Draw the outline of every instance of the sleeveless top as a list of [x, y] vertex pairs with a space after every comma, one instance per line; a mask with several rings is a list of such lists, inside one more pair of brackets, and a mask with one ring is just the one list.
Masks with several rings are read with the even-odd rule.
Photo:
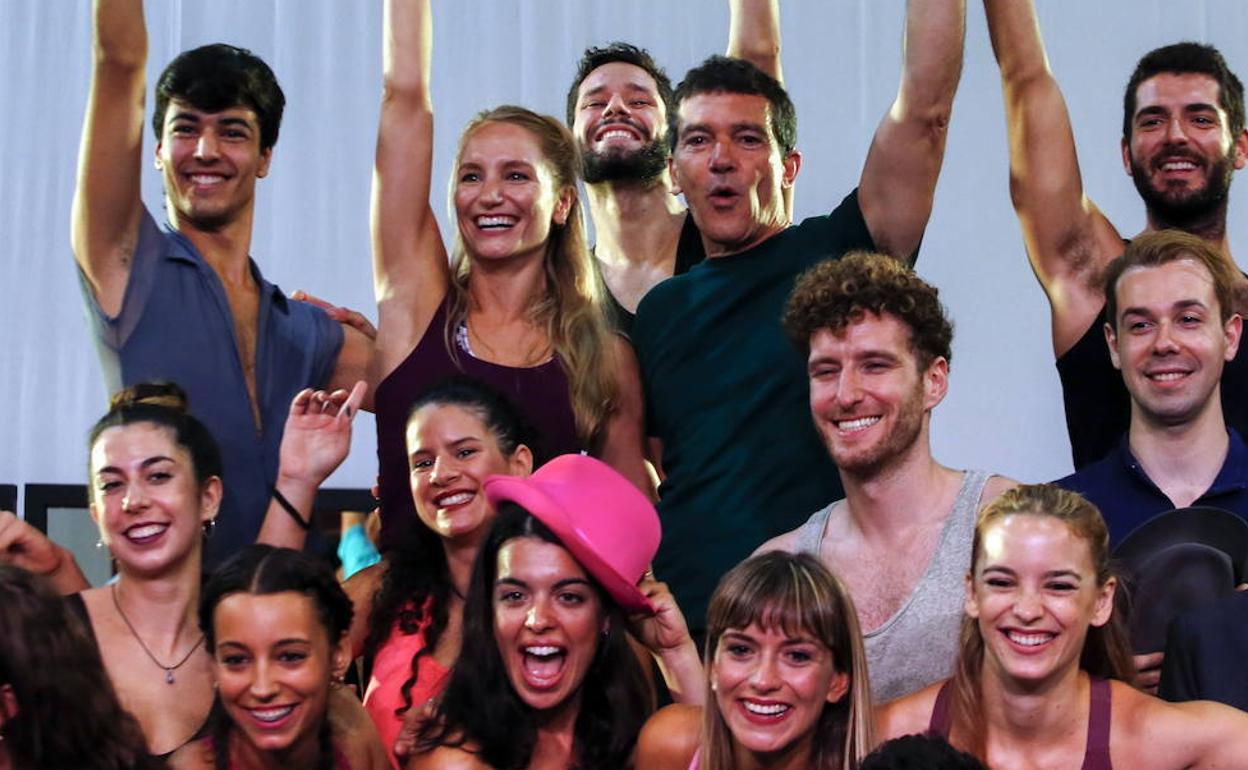
[[[73, 614], [80, 619], [89, 637], [99, 651], [99, 645], [85, 602], [80, 593], [74, 593], [63, 596], [64, 600]], [[210, 732], [212, 717], [211, 711], [196, 730], [184, 743], [165, 753], [148, 755], [165, 762], [176, 752], [184, 746], [205, 738]]]
[[[1080, 770], [1112, 770], [1110, 751], [1111, 705], [1111, 685], [1109, 680], [1090, 676], [1090, 703], [1085, 753]], [[952, 726], [952, 679], [942, 685], [937, 695], [928, 729], [928, 733], [948, 740]]]
[[473, 357], [467, 350], [459, 349], [455, 360], [445, 346], [444, 331], [450, 300], [449, 293], [432, 318], [423, 337], [406, 359], [378, 384], [374, 392], [381, 518], [380, 549], [383, 553], [399, 544], [412, 527], [420, 526], [411, 497], [405, 435], [408, 412], [416, 398], [445, 379], [455, 376], [468, 376], [492, 388], [507, 398], [536, 432], [537, 447], [531, 447], [538, 458], [578, 452], [583, 448], [578, 437], [571, 401], [568, 378], [558, 357], [534, 367], [512, 367], [496, 364]]
[[[346, 756], [336, 748], [334, 750], [335, 766], [337, 770], [351, 770], [351, 766]], [[215, 755], [215, 744], [211, 736], [206, 736], [203, 740], [209, 752]], [[241, 770], [238, 764], [231, 759], [228, 764], [228, 770]]]
[[700, 766], [700, 746], [695, 752], [693, 756], [688, 770], [699, 770]]
[[[985, 485], [992, 474], [981, 470], [968, 470], [943, 526], [941, 534], [925, 571], [898, 610], [877, 628], [864, 632], [863, 636], [873, 700], [882, 703], [908, 694], [951, 675], [956, 657], [965, 593], [964, 580], [971, 562], [971, 548], [976, 517]], [[794, 551], [818, 557], [830, 516], [840, 508], [838, 515], [847, 515], [840, 500], [817, 512], [798, 530]]]
[[[396, 621], [390, 635], [377, 651], [373, 661], [372, 671], [364, 696], [363, 705], [374, 723], [393, 766], [399, 766], [391, 751], [402, 726], [402, 717], [394, 712], [403, 705], [402, 687], [411, 675], [411, 661], [415, 654], [426, 647], [424, 625], [412, 634], [402, 634]], [[440, 693], [446, 681], [449, 670], [436, 661], [431, 654], [421, 655], [417, 665], [417, 678], [410, 692], [413, 709], [419, 709], [426, 702]]]

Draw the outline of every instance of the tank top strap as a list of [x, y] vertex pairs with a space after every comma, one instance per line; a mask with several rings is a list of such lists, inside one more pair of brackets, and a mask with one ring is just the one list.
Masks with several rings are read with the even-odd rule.
[[835, 501], [811, 515], [809, 519], [799, 527], [793, 549], [794, 553], [810, 555], [819, 558], [820, 548], [831, 512], [840, 501]]
[[983, 470], [970, 469], [965, 471], [963, 482], [953, 504], [952, 511], [955, 515], [970, 511], [969, 519], [973, 524], [981, 504], [984, 489], [988, 481], [994, 474]]
[[1112, 709], [1111, 681], [1097, 677], [1090, 677], [1090, 703], [1085, 754], [1081, 770], [1112, 770], [1112, 763], [1110, 753], [1110, 737]]
[[928, 728], [928, 735], [942, 738], [948, 740], [952, 725], [952, 710], [951, 706], [952, 688], [953, 683], [951, 679], [945, 681], [939, 689], [933, 708]]
[[688, 770], [700, 770], [700, 746], [695, 752], [693, 756], [690, 764]]

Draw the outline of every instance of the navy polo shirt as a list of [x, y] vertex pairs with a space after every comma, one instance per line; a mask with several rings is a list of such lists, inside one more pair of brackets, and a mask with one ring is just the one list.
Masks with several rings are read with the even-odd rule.
[[255, 377], [261, 424], [254, 419], [237, 344], [233, 317], [221, 279], [187, 239], [169, 226], [161, 228], [144, 210], [122, 307], [116, 317], [108, 317], [99, 306], [88, 281], [80, 271], [80, 281], [108, 391], [154, 378], [176, 382], [187, 392], [192, 413], [206, 425], [220, 446], [224, 471], [224, 495], [214, 534], [206, 544], [205, 563], [212, 566], [256, 539], [277, 475], [279, 446], [291, 400], [304, 387], [324, 387], [329, 381], [343, 342], [343, 330], [320, 309], [303, 302], [289, 301], [277, 286], [265, 280], [253, 260], [249, 266], [259, 289]]
[[[1054, 483], [1064, 488], [1080, 493], [1099, 508], [1109, 529], [1111, 547], [1115, 546], [1133, 530], [1156, 515], [1174, 509], [1175, 505], [1148, 477], [1129, 449], [1128, 436], [1124, 435], [1115, 449], [1102, 459]], [[1248, 520], [1248, 448], [1235, 430], [1228, 428], [1229, 440], [1228, 454], [1211, 487], [1190, 505], [1221, 508]]]

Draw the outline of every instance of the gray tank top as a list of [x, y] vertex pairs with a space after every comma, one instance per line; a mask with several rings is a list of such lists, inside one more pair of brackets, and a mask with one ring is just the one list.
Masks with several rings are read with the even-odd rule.
[[[900, 608], [879, 627], [864, 634], [864, 640], [873, 700], [882, 703], [908, 694], [951, 675], [956, 655], [965, 594], [964, 578], [971, 564], [971, 548], [976, 517], [985, 484], [992, 474], [977, 469], [964, 472], [964, 479], [943, 527], [938, 543], [924, 573]], [[842, 499], [816, 512], [797, 532], [795, 551], [818, 557], [831, 515], [845, 516]]]

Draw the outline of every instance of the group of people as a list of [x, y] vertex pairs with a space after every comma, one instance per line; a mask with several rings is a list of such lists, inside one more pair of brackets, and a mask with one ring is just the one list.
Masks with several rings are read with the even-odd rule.
[[[1054, 484], [1022, 484], [991, 471], [946, 468], [931, 453], [931, 416], [949, 389], [953, 330], [935, 289], [912, 270], [932, 207], [962, 63], [965, 0], [908, 0], [901, 83], [873, 138], [857, 187], [827, 213], [793, 223], [797, 115], [781, 81], [778, 0], [731, 0], [728, 55], [708, 57], [675, 86], [645, 50], [622, 42], [586, 51], [568, 92], [566, 123], [511, 104], [482, 111], [460, 134], [450, 188], [455, 235], [447, 246], [431, 208], [434, 121], [429, 84], [435, 38], [430, 0], [385, 0], [382, 95], [371, 202], [376, 320], [313, 298], [294, 301], [265, 280], [249, 254], [257, 184], [268, 172], [285, 101], [273, 71], [248, 51], [219, 43], [182, 53], [160, 75], [151, 119], [168, 220], [162, 228], [139, 198], [147, 45], [141, 0], [94, 0], [94, 56], [71, 238], [113, 402], [88, 436], [90, 507], [117, 576], [91, 588], [67, 551], [9, 513], [0, 519], [0, 696], [0, 768], [570, 768], [1248, 768], [1248, 714], [1218, 702], [1165, 702], [1148, 693], [1182, 660], [1186, 700], [1248, 690], [1232, 638], [1239, 596], [1204, 609], [1188, 645], [1221, 639], [1227, 656], [1133, 645], [1112, 549], [1158, 513], [1200, 504], [1248, 517], [1244, 406], [1236, 399], [1245, 279], [1230, 257], [1225, 210], [1231, 175], [1248, 161], [1242, 85], [1214, 48], [1185, 42], [1147, 53], [1126, 87], [1122, 156], [1149, 213], [1146, 232], [1125, 241], [1084, 193], [1063, 98], [1048, 68], [1031, 0], [983, 0], [1005, 92], [1013, 195], [1029, 257], [1053, 307], [1053, 336], [1077, 471]], [[300, 551], [314, 530], [316, 490], [346, 456], [357, 411], [376, 413], [381, 560], [340, 581], [329, 565]]]

